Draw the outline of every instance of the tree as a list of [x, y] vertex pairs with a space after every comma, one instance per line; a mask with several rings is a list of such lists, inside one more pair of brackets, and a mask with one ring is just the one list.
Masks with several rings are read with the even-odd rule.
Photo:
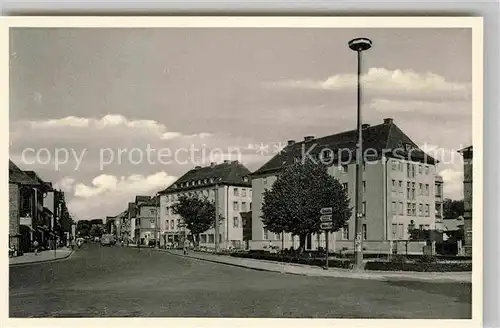
[[92, 219], [91, 221], [90, 219], [90, 223], [91, 227], [93, 225], [101, 225], [103, 224], [103, 220], [101, 219]]
[[443, 217], [446, 219], [455, 219], [459, 217], [464, 215], [464, 201], [462, 200], [452, 200], [448, 198], [444, 200], [443, 205]]
[[90, 236], [95, 237], [100, 237], [105, 233], [103, 225], [95, 224], [91, 226], [90, 232]]
[[[199, 237], [200, 234], [214, 227], [215, 219], [215, 204], [207, 199], [203, 199], [195, 197], [189, 197], [184, 195], [179, 197], [177, 202], [172, 206], [173, 210], [173, 213], [181, 216], [187, 229], [190, 231], [193, 237], [193, 242], [196, 248], [198, 247], [200, 238]], [[221, 215], [218, 219], [222, 219]]]
[[77, 235], [84, 237], [85, 236], [89, 236], [90, 231], [91, 227], [90, 222], [87, 220], [81, 220], [77, 222], [77, 224], [76, 231]]
[[330, 231], [337, 231], [344, 226], [353, 211], [349, 206], [349, 198], [342, 186], [336, 179], [328, 174], [326, 166], [321, 163], [317, 164], [307, 159], [304, 163], [296, 163], [286, 167], [278, 177], [271, 189], [264, 192], [264, 201], [262, 207], [262, 220], [266, 229], [274, 233], [284, 232], [299, 236], [300, 243], [299, 248], [304, 249], [307, 235], [320, 232], [320, 210], [324, 207], [332, 207], [332, 217], [333, 227]]

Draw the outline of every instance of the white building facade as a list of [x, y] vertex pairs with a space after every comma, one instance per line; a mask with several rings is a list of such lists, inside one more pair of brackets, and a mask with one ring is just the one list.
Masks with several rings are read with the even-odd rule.
[[[168, 188], [160, 193], [160, 226], [164, 241], [168, 244], [174, 245], [182, 241], [184, 237], [190, 235], [181, 217], [173, 213], [173, 206], [178, 200], [179, 196], [184, 195], [192, 197], [201, 197], [213, 202], [217, 201], [218, 212], [223, 217], [219, 221], [219, 244], [221, 248], [233, 247], [238, 248], [243, 248], [243, 224], [241, 220], [240, 212], [246, 212], [251, 210], [252, 194], [251, 184], [249, 178], [250, 171], [237, 161], [227, 161], [217, 165], [212, 162], [210, 166], [204, 167], [198, 166], [188, 172]], [[200, 247], [215, 248], [215, 228], [200, 234]]]
[[[364, 216], [362, 226], [363, 247], [368, 251], [377, 252], [386, 252], [391, 246], [390, 241], [409, 240], [408, 227], [424, 229], [436, 229], [436, 213], [439, 204], [436, 200], [435, 189], [442, 185], [442, 181], [436, 172], [436, 162], [422, 151], [393, 123], [392, 119], [386, 119], [383, 124], [371, 127], [364, 125], [364, 133], [367, 140], [364, 149], [370, 148], [381, 154], [367, 160], [363, 170], [363, 210]], [[271, 189], [276, 177], [284, 163], [290, 164], [290, 159], [297, 159], [297, 149], [305, 145], [318, 145], [318, 152], [310, 152], [317, 160], [326, 155], [322, 149], [355, 148], [356, 131], [349, 131], [340, 134], [317, 139], [306, 137], [304, 142], [296, 143], [291, 140], [282, 153], [252, 174], [252, 182], [254, 210], [252, 212], [252, 238], [250, 249], [262, 249], [271, 242], [273, 246], [298, 248], [299, 244], [299, 237], [286, 234], [283, 240], [281, 235], [267, 232], [261, 219], [264, 190]], [[347, 191], [350, 199], [350, 205], [353, 209], [356, 189], [356, 166], [353, 159], [349, 162], [338, 162], [328, 167], [328, 172], [340, 182]], [[354, 246], [355, 230], [354, 209], [352, 216], [344, 228], [337, 232], [329, 234], [329, 247], [331, 251], [352, 250]], [[325, 246], [325, 234], [321, 233], [308, 236], [306, 240], [306, 249], [312, 250]], [[398, 157], [393, 152], [397, 149], [401, 151]], [[407, 157], [408, 151], [417, 156]], [[420, 249], [421, 245], [416, 245], [415, 249]], [[279, 164], [273, 166], [273, 161]], [[441, 195], [442, 189], [437, 192]]]

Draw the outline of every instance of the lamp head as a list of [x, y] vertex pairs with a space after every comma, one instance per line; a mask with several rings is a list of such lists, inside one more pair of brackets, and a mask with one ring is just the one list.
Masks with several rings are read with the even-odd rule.
[[350, 41], [349, 41], [348, 45], [351, 50], [359, 52], [362, 51], [367, 50], [371, 48], [372, 42], [370, 39], [366, 38], [356, 38]]

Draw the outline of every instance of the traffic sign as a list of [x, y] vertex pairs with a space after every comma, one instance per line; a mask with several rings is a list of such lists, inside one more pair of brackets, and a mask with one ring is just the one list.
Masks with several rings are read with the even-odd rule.
[[333, 228], [333, 222], [323, 222], [320, 224], [320, 228], [324, 230], [328, 230]]
[[331, 222], [332, 220], [332, 216], [331, 214], [329, 215], [321, 215], [320, 220], [322, 222]]
[[324, 207], [326, 208], [322, 208], [320, 211], [320, 214], [325, 215], [332, 214], [333, 210], [332, 212], [332, 207]]

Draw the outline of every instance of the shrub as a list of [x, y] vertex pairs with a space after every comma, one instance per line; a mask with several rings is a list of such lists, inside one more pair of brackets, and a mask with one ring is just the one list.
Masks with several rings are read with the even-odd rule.
[[426, 254], [425, 254], [417, 258], [416, 263], [435, 263], [437, 262], [437, 258], [434, 256]]
[[404, 264], [408, 261], [407, 260], [406, 256], [400, 254], [396, 254], [392, 256], [391, 255], [390, 262], [397, 264]]
[[440, 263], [436, 262], [430, 263], [404, 263], [386, 262], [374, 261], [366, 263], [365, 270], [382, 271], [405, 271], [428, 272], [459, 272], [472, 271], [472, 263], [457, 262], [453, 263]]

